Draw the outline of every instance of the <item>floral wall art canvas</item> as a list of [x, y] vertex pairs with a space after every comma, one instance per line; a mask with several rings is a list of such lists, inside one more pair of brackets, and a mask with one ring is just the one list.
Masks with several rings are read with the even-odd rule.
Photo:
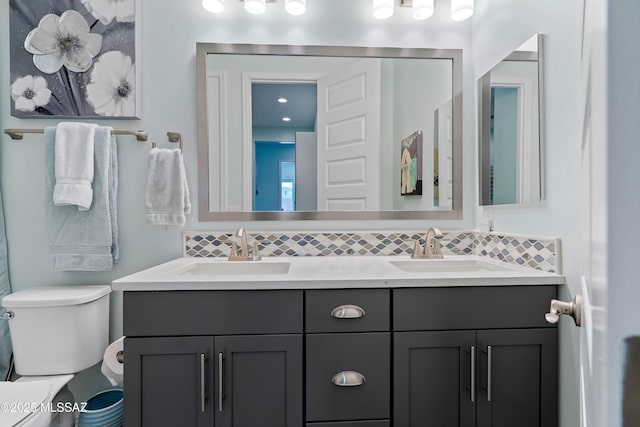
[[137, 83], [136, 62], [136, 0], [9, 0], [10, 12], [10, 77], [11, 115], [22, 118], [72, 117], [109, 118], [137, 118], [139, 114], [140, 87]]
[[422, 195], [422, 131], [416, 131], [407, 137], [401, 140], [401, 195]]

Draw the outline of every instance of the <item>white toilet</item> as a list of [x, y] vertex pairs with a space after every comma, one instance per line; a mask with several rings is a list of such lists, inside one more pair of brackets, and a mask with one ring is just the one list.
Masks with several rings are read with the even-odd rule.
[[69, 408], [73, 408], [74, 399], [67, 385], [75, 374], [102, 361], [103, 353], [108, 344], [109, 300], [110, 286], [99, 286], [69, 286], [35, 287], [3, 297], [2, 304], [9, 314], [9, 325], [13, 348], [16, 373], [22, 377], [14, 382], [0, 382], [0, 426], [41, 427], [72, 427], [76, 419]]

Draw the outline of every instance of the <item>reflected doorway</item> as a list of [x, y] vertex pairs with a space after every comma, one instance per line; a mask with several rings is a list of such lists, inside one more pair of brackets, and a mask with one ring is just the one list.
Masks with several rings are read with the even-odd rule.
[[[292, 81], [263, 80], [251, 82], [251, 137], [253, 145], [252, 176], [253, 211], [295, 211], [301, 208], [306, 209], [315, 208], [315, 196], [311, 207], [305, 197], [301, 197], [302, 207], [298, 202], [297, 192], [315, 193], [316, 181], [316, 141], [315, 134], [317, 101], [315, 81]], [[302, 174], [301, 178], [295, 175]]]

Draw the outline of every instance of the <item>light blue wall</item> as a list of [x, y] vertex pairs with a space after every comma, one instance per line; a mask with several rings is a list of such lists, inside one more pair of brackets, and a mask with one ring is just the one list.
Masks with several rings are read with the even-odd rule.
[[[580, 84], [581, 20], [580, 0], [557, 1], [549, 0], [526, 2], [507, 0], [477, 1], [473, 22], [473, 52], [475, 77], [479, 78], [507, 55], [535, 33], [544, 34], [544, 102], [541, 107], [544, 115], [544, 155], [546, 187], [546, 201], [529, 205], [511, 205], [477, 208], [477, 225], [485, 217], [493, 218], [495, 231], [560, 237], [562, 241], [562, 265], [569, 286], [561, 287], [559, 297], [570, 300], [580, 287], [580, 258], [583, 241], [580, 231], [582, 214], [580, 198], [581, 120], [581, 88]], [[579, 372], [580, 360], [578, 332], [569, 318], [560, 321], [559, 338], [560, 364], [560, 427], [579, 427]]]
[[[219, 16], [205, 12], [198, 1], [153, 0], [141, 2], [140, 24], [143, 31], [139, 67], [142, 74], [142, 120], [102, 121], [116, 128], [143, 129], [149, 130], [150, 140], [167, 147], [166, 131], [177, 131], [183, 133], [187, 174], [193, 195], [197, 194], [195, 42], [347, 45], [366, 46], [464, 48], [464, 93], [473, 94], [475, 90], [471, 52], [471, 21], [456, 23], [449, 20], [447, 3], [438, 2], [435, 16], [425, 23], [413, 21], [409, 9], [398, 10], [392, 19], [380, 22], [371, 17], [371, 0], [310, 0], [308, 13], [300, 17], [291, 17], [281, 10], [282, 3], [268, 6], [265, 16], [253, 16], [244, 12], [240, 1], [226, 1], [228, 12]], [[108, 284], [114, 279], [182, 255], [181, 230], [147, 225], [144, 215], [144, 189], [147, 154], [151, 144], [138, 142], [133, 137], [120, 137], [118, 142], [120, 169], [119, 216], [121, 260], [112, 271], [104, 273], [68, 273], [53, 271], [46, 243], [43, 184], [43, 141], [41, 136], [27, 136], [22, 142], [12, 141], [2, 134], [0, 148], [0, 166], [5, 208], [11, 280], [15, 290], [41, 285], [86, 284]], [[464, 96], [464, 158], [464, 218], [459, 221], [317, 221], [241, 223], [229, 222], [199, 223], [194, 213], [188, 218], [187, 229], [231, 231], [242, 225], [249, 231], [285, 229], [292, 230], [425, 229], [432, 224], [447, 229], [470, 228], [474, 223], [474, 185], [473, 95]], [[0, 126], [37, 128], [56, 123], [52, 120], [20, 120], [9, 116], [9, 17], [8, 1], [0, 4], [0, 88]], [[116, 337], [122, 334], [121, 297], [115, 294], [112, 299], [111, 336]], [[82, 374], [79, 399], [105, 386], [99, 375]], [[192, 196], [193, 212], [198, 211], [197, 200]]]
[[280, 161], [286, 161], [295, 162], [295, 144], [280, 144], [276, 142], [256, 142], [255, 147], [256, 167], [254, 170], [254, 185], [258, 187], [258, 192], [254, 191], [253, 197], [255, 210], [260, 211], [276, 211], [280, 210]]

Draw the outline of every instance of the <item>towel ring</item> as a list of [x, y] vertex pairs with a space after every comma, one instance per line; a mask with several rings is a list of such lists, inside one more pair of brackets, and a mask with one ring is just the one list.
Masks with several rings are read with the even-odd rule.
[[[176, 141], [179, 145], [179, 148], [182, 153], [183, 149], [183, 145], [181, 133], [177, 132], [173, 132], [169, 131], [167, 134], [168, 140], [175, 143]], [[152, 149], [157, 147], [157, 145], [154, 141], [152, 144]]]
[[183, 149], [183, 143], [181, 133], [177, 132], [172, 132], [170, 130], [167, 134], [168, 140], [175, 143], [176, 141], [179, 145], [179, 148], [182, 153]]

